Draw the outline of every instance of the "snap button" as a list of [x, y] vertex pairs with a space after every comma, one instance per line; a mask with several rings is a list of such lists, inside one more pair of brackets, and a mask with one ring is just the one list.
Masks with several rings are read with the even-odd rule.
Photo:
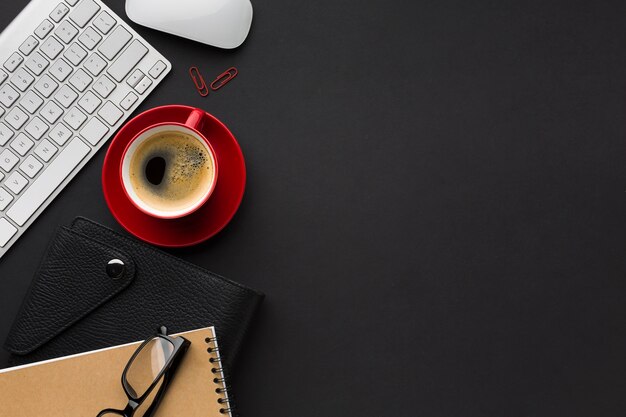
[[123, 274], [125, 270], [125, 265], [122, 260], [116, 259], [114, 259], [109, 261], [106, 267], [106, 271], [108, 276], [114, 279], [120, 278]]

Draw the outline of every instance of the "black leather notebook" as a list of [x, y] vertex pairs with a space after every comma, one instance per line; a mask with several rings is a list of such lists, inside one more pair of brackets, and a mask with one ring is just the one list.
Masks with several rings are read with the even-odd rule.
[[[141, 340], [154, 333], [158, 325], [166, 325], [172, 334], [208, 326], [215, 326], [226, 368], [230, 368], [256, 311], [263, 298], [263, 294], [177, 258], [133, 238], [122, 235], [85, 218], [77, 218], [70, 227], [61, 227], [53, 238], [5, 343], [5, 348], [13, 354], [12, 363], [19, 364], [48, 359]], [[111, 260], [120, 260], [124, 267], [106, 268]]]

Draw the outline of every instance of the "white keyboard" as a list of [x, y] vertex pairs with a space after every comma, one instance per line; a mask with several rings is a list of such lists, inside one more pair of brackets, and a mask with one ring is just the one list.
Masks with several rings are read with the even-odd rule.
[[99, 0], [32, 0], [0, 35], [0, 258], [76, 174], [114, 133], [171, 69], [169, 62]]

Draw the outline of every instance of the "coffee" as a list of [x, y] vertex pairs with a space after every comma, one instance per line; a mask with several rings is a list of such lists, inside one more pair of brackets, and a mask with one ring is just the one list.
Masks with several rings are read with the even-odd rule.
[[130, 161], [129, 170], [129, 177], [131, 185], [137, 197], [147, 205], [159, 211], [172, 212], [185, 209], [195, 204], [204, 197], [214, 180], [215, 170], [212, 158], [204, 144], [195, 136], [179, 131], [172, 130], [157, 133], [143, 141], [134, 152]]

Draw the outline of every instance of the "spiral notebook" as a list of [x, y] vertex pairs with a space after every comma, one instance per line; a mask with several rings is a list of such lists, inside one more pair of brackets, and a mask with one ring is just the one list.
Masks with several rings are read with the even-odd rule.
[[[33, 417], [95, 417], [104, 408], [124, 408], [128, 400], [121, 385], [121, 375], [126, 364], [141, 342], [133, 343], [7, 369], [0, 371], [0, 402], [2, 410], [0, 414], [8, 416]], [[191, 346], [185, 355], [154, 417], [217, 417], [232, 416], [230, 401], [221, 364], [221, 359], [214, 328], [210, 327], [179, 334], [191, 342]]]

